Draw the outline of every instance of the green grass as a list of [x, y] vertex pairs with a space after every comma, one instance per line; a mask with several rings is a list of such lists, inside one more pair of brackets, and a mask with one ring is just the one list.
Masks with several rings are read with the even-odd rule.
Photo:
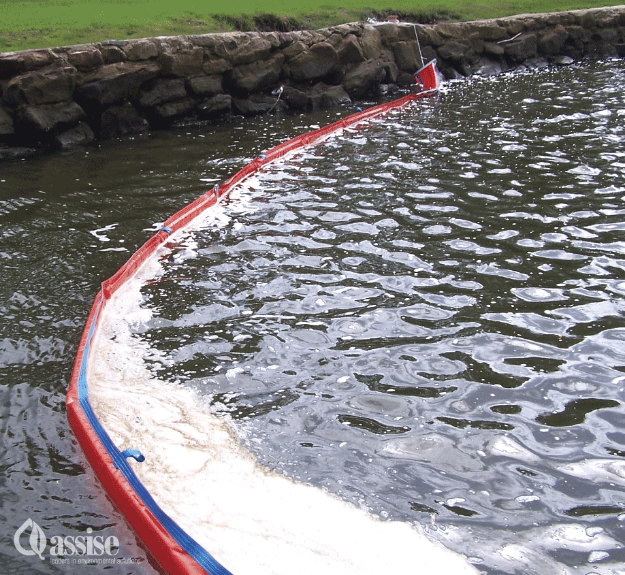
[[6, 51], [66, 45], [105, 40], [169, 35], [219, 32], [237, 29], [263, 29], [273, 22], [283, 28], [304, 28], [313, 29], [345, 22], [363, 20], [376, 15], [381, 18], [388, 14], [398, 14], [408, 20], [427, 22], [441, 19], [466, 20], [496, 17], [528, 12], [548, 12], [620, 4], [593, 0], [501, 1], [476, 0], [469, 3], [458, 0], [364, 0], [309, 0], [304, 4], [297, 0], [232, 0], [226, 2], [211, 0], [0, 0], [0, 51]]

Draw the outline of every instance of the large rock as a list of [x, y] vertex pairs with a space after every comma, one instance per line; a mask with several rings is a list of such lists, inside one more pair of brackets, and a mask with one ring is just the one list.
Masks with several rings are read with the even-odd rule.
[[[499, 24], [506, 29], [508, 38], [514, 37], [518, 35], [523, 32], [526, 28], [526, 23], [522, 18], [518, 18], [506, 19], [499, 20]], [[532, 25], [536, 22], [532, 21]]]
[[211, 97], [218, 94], [222, 94], [224, 92], [223, 85], [223, 77], [219, 74], [213, 74], [215, 75], [200, 76], [192, 78], [187, 81], [187, 86], [191, 93], [200, 97]]
[[289, 62], [294, 59], [301, 54], [303, 54], [309, 47], [303, 42], [299, 41], [291, 44], [286, 48], [282, 50], [282, 54], [286, 57], [288, 63]]
[[0, 136], [5, 136], [10, 135], [14, 133], [14, 125], [12, 117], [7, 111], [0, 107]]
[[373, 60], [364, 62], [348, 72], [345, 76], [342, 84], [344, 89], [351, 97], [362, 98], [367, 96], [374, 92], [384, 80], [386, 75], [386, 71], [380, 62]]
[[169, 122], [187, 115], [191, 113], [196, 108], [196, 102], [190, 98], [186, 98], [178, 101], [168, 102], [157, 106], [153, 109], [153, 113], [159, 121]]
[[77, 69], [81, 71], [88, 71], [99, 67], [104, 64], [104, 59], [101, 52], [95, 46], [87, 46], [83, 48], [71, 50], [67, 53], [68, 62]]
[[216, 38], [219, 37], [215, 34], [209, 34], [189, 35], [185, 37], [192, 45], [211, 48], [216, 44]]
[[282, 54], [279, 53], [270, 59], [246, 65], [239, 66], [232, 71], [229, 76], [229, 82], [231, 90], [237, 95], [242, 96], [262, 91], [277, 85], [285, 58]]
[[200, 116], [208, 119], [229, 114], [232, 110], [232, 97], [227, 94], [218, 94], [204, 101], [198, 106], [197, 111]]
[[[384, 49], [381, 54], [380, 59], [381, 64], [385, 71], [385, 76], [384, 83], [395, 83], [400, 73], [400, 71], [396, 63], [393, 55], [390, 50]], [[416, 70], [411, 70], [412, 73]]]
[[264, 37], [269, 40], [271, 44], [273, 49], [277, 49], [282, 50], [288, 47], [294, 42], [294, 38], [290, 32], [274, 32], [265, 33]]
[[506, 29], [491, 21], [486, 21], [484, 22], [477, 22], [473, 23], [473, 31], [472, 36], [480, 39], [484, 41], [495, 42], [508, 38]]
[[401, 71], [410, 72], [416, 71], [419, 67], [415, 50], [416, 46], [416, 42], [405, 42], [397, 42], [392, 45], [392, 50], [396, 64]]
[[270, 41], [262, 37], [254, 36], [246, 37], [247, 41], [241, 42], [237, 42], [235, 48], [229, 48], [226, 44], [226, 56], [233, 66], [237, 66], [254, 63], [259, 60], [266, 60], [269, 56], [272, 50], [272, 45]]
[[329, 29], [331, 33], [339, 33], [344, 36], [353, 35], [358, 36], [362, 35], [363, 24], [356, 22], [340, 24]]
[[430, 45], [436, 49], [437, 49], [446, 43], [446, 39], [441, 36], [435, 28], [427, 28], [423, 29], [424, 41], [421, 37], [421, 34], [419, 34], [419, 40], [422, 46]]
[[215, 58], [210, 58], [212, 59], [205, 60], [203, 64], [202, 69], [203, 74], [207, 75], [211, 75], [223, 73], [230, 69], [230, 66], [227, 60]]
[[26, 104], [34, 106], [71, 100], [76, 84], [76, 68], [66, 66], [62, 68], [53, 67], [37, 71], [29, 72], [11, 79], [5, 89], [3, 98], [6, 105], [13, 108]]
[[417, 84], [415, 76], [413, 74], [406, 72], [400, 72], [397, 77], [396, 82], [397, 86], [401, 88], [408, 88]]
[[9, 159], [24, 158], [33, 154], [37, 152], [36, 148], [17, 146], [9, 146], [5, 144], [0, 144], [0, 159]]
[[365, 25], [361, 36], [360, 41], [365, 59], [375, 59], [380, 56], [382, 49], [382, 41], [380, 32], [374, 27], [370, 25]]
[[464, 36], [463, 31], [464, 26], [462, 23], [458, 24], [451, 23], [447, 22], [442, 22], [435, 26], [437, 33], [447, 41], [459, 39]]
[[22, 109], [18, 113], [18, 118], [20, 126], [27, 130], [31, 130], [40, 134], [48, 133], [60, 129], [75, 125], [86, 116], [85, 112], [79, 105], [72, 101], [38, 106], [28, 106]]
[[130, 105], [114, 106], [107, 109], [102, 113], [100, 121], [100, 137], [105, 138], [119, 137], [125, 135], [143, 132], [149, 128], [149, 123], [145, 117], [140, 114]]
[[446, 43], [437, 50], [441, 58], [456, 63], [462, 62], [469, 50], [469, 46], [461, 42], [451, 41]]
[[297, 111], [304, 111], [308, 109], [310, 105], [310, 98], [306, 93], [291, 86], [285, 86], [282, 95], [282, 100], [285, 101], [289, 109]]
[[153, 79], [159, 75], [160, 69], [156, 62], [124, 62], [104, 66], [98, 70], [86, 75], [78, 82], [77, 91], [82, 97], [100, 106], [105, 106], [117, 103], [135, 97], [141, 85]]
[[559, 26], [553, 29], [548, 29], [541, 32], [538, 38], [538, 51], [544, 55], [553, 56], [561, 54], [563, 47], [569, 36], [569, 34], [563, 26]]
[[0, 77], [9, 77], [21, 73], [24, 69], [23, 57], [19, 54], [10, 54], [0, 57]]
[[328, 75], [336, 68], [339, 63], [339, 58], [335, 49], [327, 42], [320, 42], [298, 56], [292, 60], [289, 65], [290, 77], [297, 81], [309, 81], [322, 78]]
[[55, 142], [59, 147], [66, 148], [81, 144], [89, 143], [95, 139], [95, 135], [89, 124], [82, 122], [76, 126], [55, 136]]
[[536, 56], [537, 52], [538, 44], [536, 35], [532, 33], [533, 34], [525, 34], [514, 41], [503, 43], [505, 53], [512, 61], [517, 63]]
[[523, 66], [530, 70], [538, 70], [549, 66], [549, 62], [543, 57], [539, 57], [531, 58], [523, 62]]
[[237, 50], [238, 46], [248, 41], [248, 35], [240, 32], [230, 32], [230, 33], [211, 35], [199, 37], [193, 37], [192, 43], [204, 48], [206, 56], [210, 59], [224, 59], [229, 61], [229, 54]]
[[335, 34], [330, 40], [338, 55], [340, 63], [344, 65], [354, 63], [360, 63], [366, 59], [363, 53], [363, 49], [355, 36], [350, 35], [345, 38], [337, 34]]
[[104, 61], [104, 64], [108, 64], [122, 62], [127, 59], [126, 54], [118, 47], [114, 45], [102, 45], [100, 48], [100, 52]]
[[[374, 25], [377, 31], [381, 38], [382, 44], [389, 45], [400, 40], [399, 35], [399, 27], [396, 23], [385, 22]], [[422, 28], [419, 25], [418, 28]]]
[[129, 61], [142, 61], [157, 57], [159, 53], [156, 43], [148, 39], [144, 39], [136, 41], [131, 41], [123, 47], [123, 51], [125, 52], [126, 56]]
[[479, 76], [485, 76], [483, 77], [499, 75], [503, 72], [503, 68], [501, 62], [487, 58], [480, 58], [477, 64], [475, 74]]
[[601, 39], [603, 41], [609, 44], [616, 44], [619, 40], [619, 32], [613, 28], [603, 28], [605, 29], [600, 29], [596, 32]]
[[587, 10], [581, 17], [581, 22], [584, 27], [588, 29], [595, 28], [605, 28], [619, 26], [623, 26], [623, 13], [617, 9], [612, 9], [606, 8], [602, 10]]
[[[189, 42], [193, 45], [205, 48], [206, 54], [221, 58], [224, 58], [226, 54], [226, 50], [224, 47], [224, 42], [225, 34], [204, 34], [200, 35], [191, 35], [186, 37]], [[236, 41], [232, 41], [232, 46], [236, 47]]]
[[62, 65], [61, 59], [51, 49], [45, 49], [43, 50], [34, 50], [28, 51], [22, 54], [23, 70], [28, 71], [36, 70], [52, 64]]
[[505, 52], [504, 48], [500, 44], [492, 42], [484, 42], [483, 49], [483, 54], [486, 56], [490, 56], [494, 58], [502, 58]]
[[425, 64], [437, 58], [437, 53], [435, 49], [433, 47], [429, 46], [422, 46], [422, 50], [423, 60], [424, 64]]
[[342, 86], [328, 86], [322, 83], [319, 83], [312, 88], [310, 92], [310, 99], [314, 109], [325, 109], [332, 108], [352, 103], [349, 95]]
[[196, 47], [189, 49], [173, 53], [163, 53], [160, 58], [161, 68], [164, 73], [174, 75], [180, 77], [188, 77], [203, 74], [203, 66], [204, 52], [201, 47]]
[[351, 104], [351, 99], [348, 93], [344, 90], [342, 86], [332, 86], [321, 94], [320, 106], [325, 109]]
[[554, 63], [558, 66], [570, 66], [575, 63], [575, 60], [567, 56], [558, 56], [554, 61]]
[[[421, 34], [426, 28], [425, 26], [406, 23], [383, 23], [374, 25], [375, 30], [380, 34], [381, 40], [383, 45], [389, 45], [398, 41], [407, 41], [415, 39], [415, 26], [417, 30], [417, 34]], [[434, 29], [428, 26], [427, 29]]]
[[237, 113], [246, 116], [253, 116], [263, 114], [276, 109], [280, 109], [283, 105], [281, 101], [276, 102], [277, 98], [275, 97], [259, 95], [255, 95], [245, 99], [233, 98], [232, 103], [233, 110]]
[[142, 89], [138, 99], [138, 102], [141, 107], [153, 107], [167, 102], [181, 99], [187, 96], [184, 84], [184, 80], [180, 79], [155, 79]]

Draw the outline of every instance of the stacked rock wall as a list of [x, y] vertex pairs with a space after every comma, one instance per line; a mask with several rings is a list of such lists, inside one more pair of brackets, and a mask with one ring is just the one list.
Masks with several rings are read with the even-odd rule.
[[[101, 138], [109, 138], [192, 120], [211, 120], [230, 115], [250, 116], [282, 108], [298, 112], [348, 103], [384, 92], [412, 88], [415, 72], [421, 65], [419, 46], [426, 61], [436, 57], [442, 72], [449, 79], [475, 74], [492, 75], [520, 66], [536, 67], [547, 63], [579, 60], [585, 57], [625, 56], [625, 5], [600, 9], [536, 15], [523, 15], [502, 19], [428, 26], [398, 23], [351, 23], [316, 31], [253, 33], [228, 33], [118, 41], [0, 54], [0, 157], [21, 154], [28, 149], [54, 146], [64, 147]], [[276, 89], [283, 88], [278, 99]]]

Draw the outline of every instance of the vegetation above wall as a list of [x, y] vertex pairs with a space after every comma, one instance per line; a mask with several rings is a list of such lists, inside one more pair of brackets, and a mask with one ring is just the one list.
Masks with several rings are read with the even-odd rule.
[[391, 15], [397, 15], [400, 20], [425, 24], [443, 21], [462, 21], [500, 17], [524, 13], [547, 12], [616, 5], [621, 3], [596, 0], [513, 0], [509, 1], [479, 0], [469, 3], [459, 0], [367, 0], [364, 9], [362, 0], [309, 0], [304, 4], [296, 0], [232, 0], [227, 3], [190, 0], [56, 0], [0, 0], [0, 52], [77, 44], [115, 39], [123, 39], [233, 31], [289, 31], [301, 29], [316, 29], [347, 22], [374, 20], [384, 21]]

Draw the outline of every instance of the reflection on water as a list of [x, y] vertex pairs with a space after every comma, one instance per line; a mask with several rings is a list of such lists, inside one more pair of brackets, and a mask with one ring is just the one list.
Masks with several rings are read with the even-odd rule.
[[[437, 101], [419, 102], [410, 109], [345, 134], [264, 172], [228, 206], [226, 225], [193, 236], [199, 245], [192, 259], [172, 257], [165, 269], [175, 280], [153, 284], [145, 291], [158, 314], [141, 335], [168, 354], [170, 361], [153, 367], [161, 375], [209, 393], [216, 408], [231, 415], [248, 447], [268, 467], [327, 489], [389, 518], [435, 524], [444, 540], [448, 524], [474, 531], [455, 544], [490, 571], [552, 573], [557, 569], [614, 568], [625, 560], [621, 545], [625, 517], [622, 404], [625, 364], [623, 224], [625, 194], [621, 127], [623, 76], [595, 68], [451, 85]], [[542, 550], [528, 543], [539, 537]]]
[[[343, 135], [266, 171], [227, 204], [225, 224], [196, 234], [194, 258], [172, 254], [163, 277], [143, 290], [157, 316], [138, 334], [171, 360], [151, 367], [160, 375], [199, 389], [234, 420], [243, 440], [261, 462], [292, 477], [324, 487], [385, 517], [428, 524], [430, 532], [466, 554], [487, 573], [618, 573], [625, 561], [625, 430], [623, 408], [625, 381], [625, 241], [625, 154], [623, 150], [625, 66], [617, 61], [447, 85], [442, 95]], [[14, 531], [30, 516], [49, 534], [77, 535], [88, 528], [121, 537], [124, 556], [144, 559], [132, 573], [151, 573], [143, 554], [88, 472], [64, 419], [64, 395], [78, 338], [97, 287], [173, 212], [274, 143], [337, 118], [333, 114], [310, 118], [266, 118], [208, 131], [199, 127], [0, 166], [0, 252], [5, 272], [0, 282], [3, 465], [1, 509], [6, 531], [0, 551], [2, 572], [82, 572], [18, 555], [11, 542]]]

